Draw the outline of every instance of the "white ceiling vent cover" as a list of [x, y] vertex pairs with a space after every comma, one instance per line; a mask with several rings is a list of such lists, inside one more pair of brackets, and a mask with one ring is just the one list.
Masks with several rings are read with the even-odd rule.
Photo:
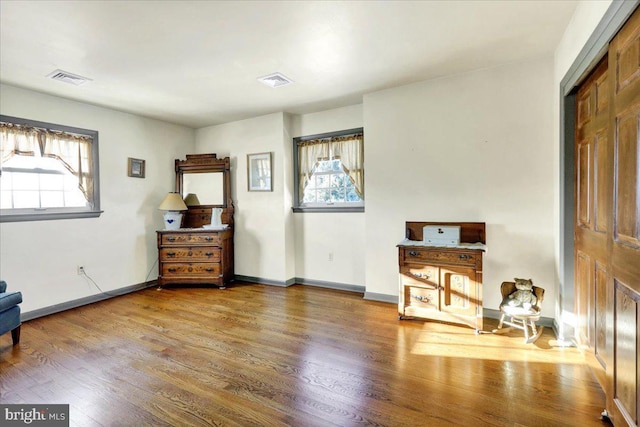
[[287, 85], [293, 83], [293, 81], [280, 73], [274, 73], [269, 75], [258, 78], [257, 80], [264, 84], [265, 84], [273, 88]]
[[54, 71], [46, 76], [47, 77], [54, 80], [60, 81], [78, 86], [82, 85], [93, 80], [88, 78], [87, 78], [71, 73], [59, 69]]

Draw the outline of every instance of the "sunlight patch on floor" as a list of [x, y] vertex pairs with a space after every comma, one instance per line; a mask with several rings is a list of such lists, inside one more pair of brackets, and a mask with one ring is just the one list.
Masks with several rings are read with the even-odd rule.
[[516, 329], [497, 334], [486, 331], [477, 334], [469, 328], [430, 322], [425, 322], [414, 343], [410, 343], [410, 352], [414, 355], [434, 356], [506, 361], [553, 363], [584, 364], [584, 358], [578, 349], [559, 346], [555, 336], [549, 328], [545, 328], [542, 335], [535, 343], [525, 344], [523, 332]]

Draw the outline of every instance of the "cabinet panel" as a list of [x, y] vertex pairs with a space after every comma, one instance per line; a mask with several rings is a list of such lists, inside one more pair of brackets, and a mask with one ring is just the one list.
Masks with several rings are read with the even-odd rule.
[[469, 316], [475, 316], [477, 312], [477, 307], [482, 304], [477, 297], [475, 281], [473, 279], [475, 273], [472, 268], [461, 268], [449, 267], [447, 268], [441, 268], [440, 281], [442, 288], [441, 297], [442, 301], [441, 306], [441, 310], [449, 313], [454, 313]]

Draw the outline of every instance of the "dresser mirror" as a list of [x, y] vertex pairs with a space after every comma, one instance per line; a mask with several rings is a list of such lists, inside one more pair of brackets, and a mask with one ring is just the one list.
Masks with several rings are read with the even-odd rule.
[[176, 183], [176, 190], [186, 201], [188, 209], [183, 218], [182, 228], [199, 228], [205, 225], [211, 224], [211, 216], [212, 208], [223, 208], [222, 223], [233, 227], [233, 203], [231, 199], [230, 180], [230, 161], [229, 157], [221, 159], [217, 158], [216, 154], [194, 154], [186, 156], [186, 160], [175, 159]]
[[190, 194], [195, 195], [199, 205], [225, 206], [224, 185], [224, 176], [223, 172], [206, 172], [204, 173], [183, 173], [183, 184], [181, 194], [184, 200]]

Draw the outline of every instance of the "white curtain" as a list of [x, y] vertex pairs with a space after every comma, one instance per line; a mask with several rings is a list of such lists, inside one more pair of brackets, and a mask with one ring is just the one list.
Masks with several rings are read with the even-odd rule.
[[328, 141], [320, 140], [309, 141], [301, 142], [298, 147], [298, 165], [300, 177], [299, 182], [299, 200], [302, 201], [304, 197], [304, 191], [311, 178], [314, 169], [319, 160], [327, 160], [329, 157], [329, 146]]
[[57, 132], [47, 131], [44, 136], [43, 153], [44, 156], [55, 158], [62, 162], [67, 169], [74, 175], [78, 177], [80, 190], [82, 191], [88, 201], [93, 200], [93, 169], [91, 151], [91, 145], [92, 139], [89, 137]]
[[339, 158], [347, 175], [353, 183], [356, 191], [359, 197], [364, 201], [364, 160], [363, 137], [361, 134], [344, 138], [340, 138], [331, 142], [331, 150], [334, 158]]
[[0, 140], [1, 162], [4, 163], [15, 155], [36, 156], [41, 156], [41, 150], [39, 144], [38, 138], [40, 134], [38, 130], [33, 128], [23, 126], [19, 126], [7, 123], [0, 123]]

